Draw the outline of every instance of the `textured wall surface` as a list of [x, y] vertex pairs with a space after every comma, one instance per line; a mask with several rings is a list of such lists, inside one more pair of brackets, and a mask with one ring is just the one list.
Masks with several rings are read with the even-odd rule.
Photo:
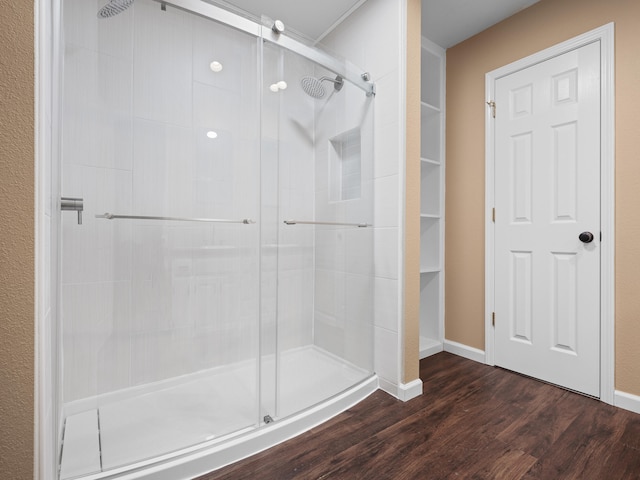
[[406, 103], [406, 160], [405, 187], [406, 191], [405, 208], [404, 311], [404, 357], [403, 382], [408, 383], [419, 378], [419, 334], [420, 284], [420, 183], [421, 179], [420, 164], [420, 99], [421, 13], [421, 4], [419, 0], [407, 0], [407, 37], [406, 66], [407, 70]]
[[640, 58], [637, 53], [637, 46], [640, 41], [640, 2], [625, 0], [543, 0], [529, 8], [447, 51], [447, 98], [446, 261], [446, 338], [484, 350], [484, 242], [468, 242], [468, 232], [484, 232], [484, 103], [485, 73], [610, 22], [615, 22], [616, 170], [616, 389], [640, 396], [640, 297], [637, 292], [640, 285], [640, 255], [636, 243], [640, 230], [640, 166], [636, 154], [640, 147], [640, 92], [637, 87], [640, 76]]
[[2, 392], [0, 398], [0, 470], [2, 478], [23, 479], [33, 478], [34, 348], [34, 150], [33, 142], [34, 130], [34, 69], [33, 2], [5, 2], [0, 20], [0, 87], [0, 160], [2, 167], [0, 178], [0, 382]]

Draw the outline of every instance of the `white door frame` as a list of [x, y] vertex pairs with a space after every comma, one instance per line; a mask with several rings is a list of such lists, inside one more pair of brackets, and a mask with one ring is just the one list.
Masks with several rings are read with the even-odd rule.
[[[615, 182], [614, 49], [614, 24], [610, 23], [487, 73], [485, 77], [486, 101], [491, 103], [495, 98], [495, 82], [500, 78], [599, 40], [601, 47], [601, 157], [600, 187], [601, 229], [602, 235], [600, 269], [600, 400], [609, 404], [614, 404], [614, 369], [615, 365], [614, 344], [615, 273], [614, 269], [615, 235]], [[494, 251], [494, 224], [493, 220], [495, 147], [494, 140], [495, 125], [492, 108], [487, 108], [485, 120], [485, 364], [495, 365], [494, 357], [495, 347], [492, 319], [494, 308], [495, 282]], [[496, 108], [499, 112], [505, 109], [499, 104]]]

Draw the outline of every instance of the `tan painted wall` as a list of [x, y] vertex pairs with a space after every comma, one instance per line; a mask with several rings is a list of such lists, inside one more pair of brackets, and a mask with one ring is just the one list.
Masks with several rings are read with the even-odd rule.
[[0, 175], [0, 419], [0, 477], [10, 479], [28, 479], [33, 477], [34, 361], [34, 107], [34, 21], [33, 2], [4, 2], [0, 19], [0, 119], [0, 159], [2, 167]]
[[420, 261], [420, 92], [421, 0], [407, 0], [407, 59], [406, 130], [406, 164], [405, 237], [404, 280], [404, 363], [402, 381], [407, 384], [419, 377], [419, 343]]
[[609, 22], [615, 22], [616, 172], [616, 389], [640, 396], [640, 251], [636, 243], [640, 235], [640, 82], [640, 0], [544, 0], [447, 51], [447, 93], [446, 264], [446, 338], [484, 350], [484, 155], [485, 73]]

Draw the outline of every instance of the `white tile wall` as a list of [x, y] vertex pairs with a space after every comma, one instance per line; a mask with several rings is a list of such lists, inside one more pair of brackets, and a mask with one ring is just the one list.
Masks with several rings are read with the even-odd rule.
[[134, 137], [133, 150], [134, 157], [131, 213], [135, 212], [140, 215], [171, 216], [192, 216], [198, 188], [196, 173], [197, 167], [194, 160], [193, 145], [194, 131], [189, 128], [161, 122], [135, 118], [133, 124]]
[[399, 279], [401, 259], [399, 246], [402, 236], [402, 207], [404, 203], [402, 185], [404, 150], [404, 141], [402, 129], [402, 101], [404, 97], [401, 70], [401, 57], [403, 37], [402, 24], [403, 5], [401, 0], [368, 0], [322, 41], [332, 49], [370, 72], [377, 87], [375, 102], [374, 141], [375, 215], [374, 219], [375, 319], [375, 371], [390, 384], [397, 385], [401, 382], [399, 367], [400, 361], [399, 334], [401, 330], [400, 301], [402, 294]]
[[132, 87], [131, 82], [131, 64], [129, 60], [71, 45], [65, 47], [65, 74], [63, 98], [64, 107], [63, 154], [62, 162], [66, 165], [71, 164], [131, 170], [131, 147], [132, 143], [131, 118]]
[[134, 59], [133, 66], [135, 74], [133, 80], [134, 116], [190, 127], [192, 123], [192, 69], [193, 17], [177, 9], [169, 9], [162, 11], [155, 2], [136, 2], [134, 21]]
[[375, 354], [375, 360], [374, 364], [376, 373], [383, 379], [393, 384], [397, 384], [399, 380], [399, 359], [398, 336], [397, 332], [392, 331], [379, 327], [375, 327], [374, 332]]
[[106, 3], [101, 0], [65, 0], [62, 2], [63, 26], [64, 40], [66, 44], [84, 48], [95, 52], [99, 51], [111, 56], [126, 57], [131, 58], [132, 48], [131, 38], [134, 9], [129, 9], [105, 22], [98, 19], [97, 12]]
[[396, 331], [397, 327], [398, 298], [397, 294], [398, 288], [398, 280], [379, 277], [375, 277], [374, 292], [375, 301], [374, 305], [375, 315], [375, 326], [384, 328], [390, 331]]
[[374, 255], [375, 273], [376, 277], [381, 277], [391, 279], [398, 279], [399, 264], [398, 257], [398, 228], [375, 228], [375, 251]]
[[375, 212], [374, 217], [374, 224], [377, 227], [398, 227], [400, 222], [398, 216], [400, 198], [399, 197], [399, 180], [398, 175], [390, 175], [376, 178], [374, 182], [375, 199], [374, 208]]
[[[64, 401], [69, 401], [187, 373], [256, 355], [258, 326], [258, 225], [213, 225], [95, 219], [101, 213], [259, 219], [259, 126], [256, 81], [256, 40], [171, 8], [164, 12], [152, 0], [137, 0], [129, 10], [105, 22], [95, 19], [99, 2], [64, 0], [65, 33], [62, 194], [85, 198], [83, 226], [77, 225], [75, 214], [65, 212], [62, 221], [62, 311], [64, 327]], [[300, 267], [289, 282], [295, 287], [311, 281], [300, 276], [308, 265], [294, 256], [292, 262]], [[214, 75], [208, 65], [214, 59], [224, 62], [224, 71]], [[205, 137], [209, 129], [218, 132], [216, 140]], [[292, 313], [303, 309], [299, 302], [292, 307]]]

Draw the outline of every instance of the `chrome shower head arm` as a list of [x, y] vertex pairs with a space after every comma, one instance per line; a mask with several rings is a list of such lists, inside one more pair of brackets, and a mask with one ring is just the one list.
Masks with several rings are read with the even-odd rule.
[[319, 79], [320, 82], [325, 80], [333, 82], [336, 91], [340, 91], [342, 88], [344, 84], [344, 80], [342, 76], [338, 75], [334, 78], [328, 77], [329, 76], [324, 76]]

